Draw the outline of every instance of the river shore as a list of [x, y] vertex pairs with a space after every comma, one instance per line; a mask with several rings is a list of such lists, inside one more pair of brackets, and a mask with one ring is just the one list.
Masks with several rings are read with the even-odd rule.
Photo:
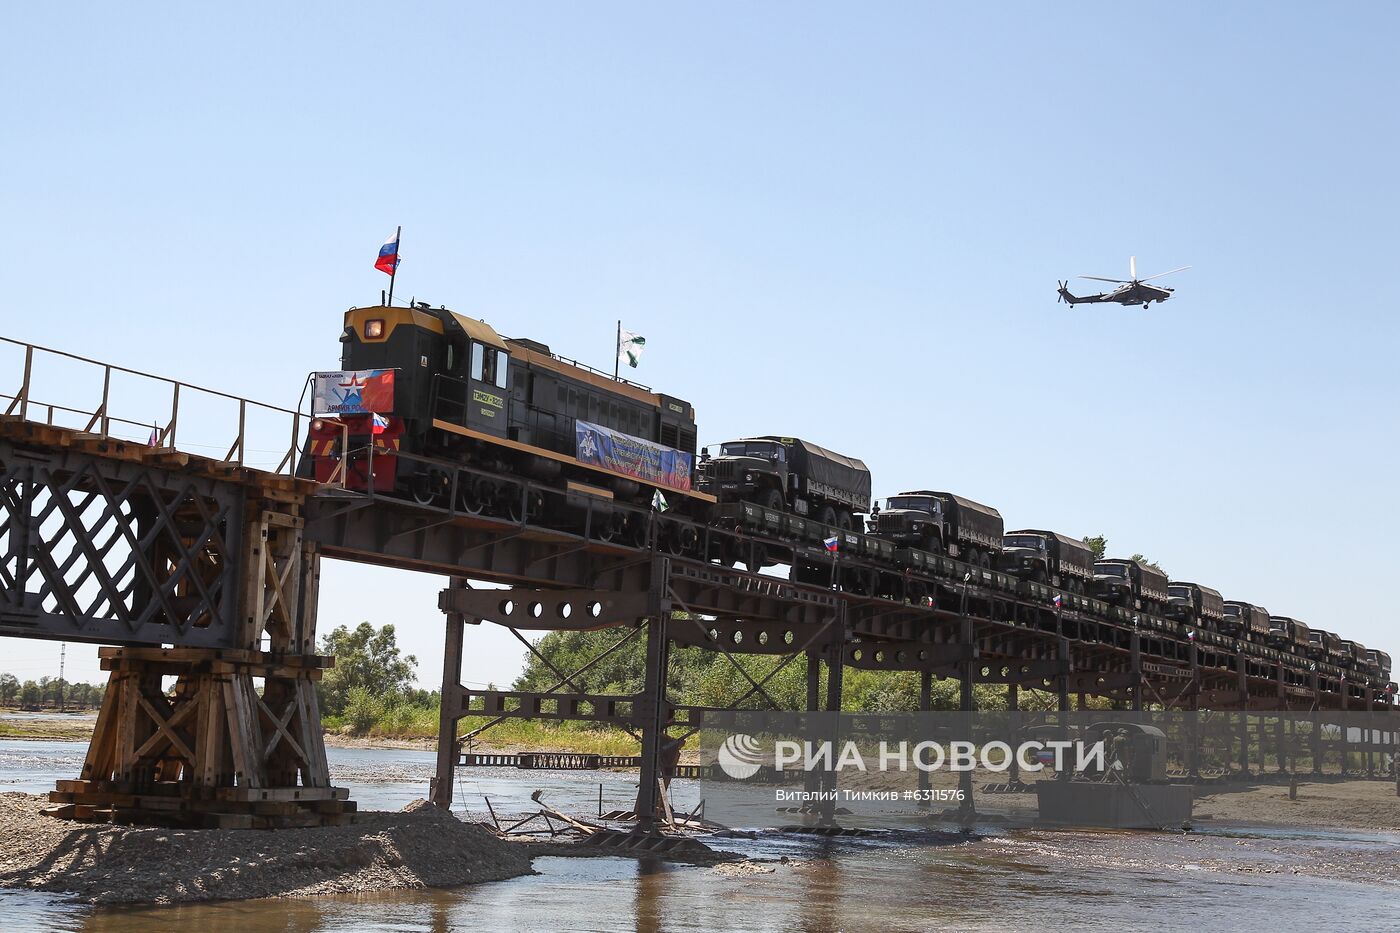
[[169, 904], [194, 901], [357, 893], [405, 888], [454, 886], [507, 879], [531, 872], [531, 855], [524, 847], [504, 841], [433, 806], [418, 801], [399, 813], [363, 812], [349, 826], [282, 830], [199, 830], [74, 823], [45, 816], [39, 811], [48, 803], [43, 797], [18, 793], [0, 793], [0, 888], [22, 888], [65, 893], [89, 904]]

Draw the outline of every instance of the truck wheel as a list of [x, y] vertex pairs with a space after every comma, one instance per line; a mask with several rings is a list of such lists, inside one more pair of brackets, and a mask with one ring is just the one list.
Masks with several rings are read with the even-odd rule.
[[837, 512], [836, 521], [837, 526], [844, 530], [855, 532], [864, 530], [854, 527], [855, 522], [850, 511], [844, 509]]
[[979, 552], [974, 548], [969, 548], [964, 555], [965, 562], [974, 566], [980, 566], [979, 559]]
[[766, 547], [760, 544], [754, 544], [745, 556], [744, 561], [746, 570], [751, 573], [756, 573], [762, 570], [767, 564], [767, 551]]
[[837, 523], [836, 511], [830, 506], [824, 506], [818, 514], [817, 520], [822, 524], [828, 526], [835, 526]]
[[759, 504], [767, 509], [780, 512], [785, 511], [785, 503], [781, 492], [775, 489], [769, 488], [760, 495]]
[[939, 555], [943, 554], [943, 550], [941, 542], [937, 537], [928, 537], [923, 544], [923, 549], [928, 552], [935, 555]]

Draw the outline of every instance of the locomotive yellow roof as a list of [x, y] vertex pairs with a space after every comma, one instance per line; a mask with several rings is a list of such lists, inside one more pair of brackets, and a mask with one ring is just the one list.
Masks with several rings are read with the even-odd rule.
[[[352, 315], [357, 321], [376, 317], [384, 319], [388, 325], [408, 323], [440, 334], [444, 332], [443, 322], [438, 317], [445, 309], [426, 310], [404, 307], [373, 306], [362, 308], [353, 308], [346, 312], [345, 320], [348, 326], [352, 321]], [[487, 323], [453, 312], [447, 311], [469, 337], [498, 350], [509, 352], [509, 348], [496, 331]]]

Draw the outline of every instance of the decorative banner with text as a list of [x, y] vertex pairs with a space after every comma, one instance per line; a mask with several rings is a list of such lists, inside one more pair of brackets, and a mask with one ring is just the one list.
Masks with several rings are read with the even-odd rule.
[[313, 373], [313, 415], [328, 415], [368, 414], [373, 413], [388, 414], [393, 412], [395, 369], [377, 369], [375, 370], [320, 372]]
[[682, 491], [690, 491], [694, 456], [686, 453], [598, 425], [581, 421], [576, 422], [577, 459], [582, 463], [597, 466], [640, 479], [646, 482]]

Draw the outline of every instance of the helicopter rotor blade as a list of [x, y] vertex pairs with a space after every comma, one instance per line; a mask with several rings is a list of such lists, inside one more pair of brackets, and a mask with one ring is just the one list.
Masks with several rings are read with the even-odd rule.
[[1136, 270], [1136, 259], [1133, 255], [1130, 259], [1130, 281], [1138, 281]]
[[1079, 278], [1122, 284], [1129, 284], [1128, 280], [1123, 280], [1087, 275], [1080, 275]]
[[1139, 280], [1143, 282], [1158, 278], [1178, 272], [1187, 270], [1191, 268], [1191, 266], [1187, 266], [1161, 273]]

